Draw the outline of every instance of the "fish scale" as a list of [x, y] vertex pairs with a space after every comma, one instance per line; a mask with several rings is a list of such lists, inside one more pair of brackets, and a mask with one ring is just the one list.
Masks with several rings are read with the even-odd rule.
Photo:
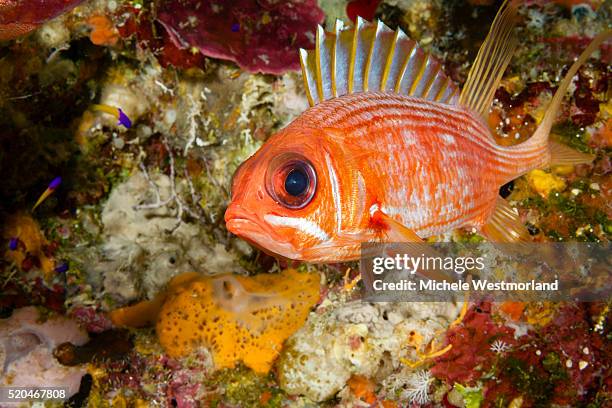
[[[404, 209], [398, 214], [402, 223], [425, 236], [456, 226], [458, 219], [462, 222], [478, 221], [481, 217], [477, 210], [480, 203], [473, 201], [474, 206], [466, 205], [468, 197], [479, 197], [478, 191], [495, 191], [494, 187], [506, 174], [503, 167], [487, 165], [493, 160], [496, 146], [487, 139], [481, 139], [481, 143], [486, 143], [493, 149], [487, 153], [491, 160], [483, 160], [483, 151], [471, 135], [464, 133], [454, 134], [452, 144], [445, 145], [439, 141], [450, 129], [430, 125], [449, 118], [452, 113], [451, 108], [439, 103], [439, 113], [427, 121], [412, 112], [416, 109], [424, 109], [434, 103], [415, 98], [404, 97], [396, 95], [361, 93], [338, 98], [328, 107], [325, 101], [305, 116], [299, 126], [308, 125], [310, 118], [312, 127], [318, 122], [319, 115], [326, 116], [324, 111], [328, 109], [335, 110], [340, 103], [359, 107], [338, 118], [328, 114], [329, 121], [324, 123], [343, 133], [343, 143], [355, 150], [352, 154], [356, 156], [363, 151], [369, 151], [373, 154], [362, 159], [360, 171], [383, 191], [375, 193], [387, 207]], [[451, 194], [440, 200], [428, 199], [421, 187], [441, 184], [452, 186]], [[479, 165], [484, 167], [478, 172], [468, 172], [473, 175], [472, 180], [461, 180], [453, 182], [463, 170]], [[444, 160], [444, 155], [452, 152], [461, 153], [458, 160]], [[417, 206], [406, 206], [410, 201], [411, 194], [416, 194]], [[427, 215], [418, 214], [415, 207], [429, 209]], [[472, 188], [464, 193], [459, 190], [465, 182]], [[388, 110], [395, 110], [404, 120], [389, 115]], [[403, 102], [398, 104], [379, 103], [384, 99]], [[483, 126], [478, 119], [472, 119], [472, 126]], [[454, 200], [460, 192], [466, 201]], [[491, 176], [482, 179], [481, 172]], [[406, 138], [404, 134], [411, 134], [413, 138]], [[427, 221], [432, 219], [437, 221], [432, 224]], [[419, 163], [425, 167], [417, 169]], [[427, 178], [420, 178], [422, 172]], [[427, 158], [443, 159], [434, 161]], [[369, 133], [365, 138], [363, 132]]]

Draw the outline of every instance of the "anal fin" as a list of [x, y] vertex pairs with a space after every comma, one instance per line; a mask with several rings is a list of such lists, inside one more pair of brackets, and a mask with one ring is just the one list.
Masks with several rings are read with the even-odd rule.
[[522, 223], [519, 218], [519, 214], [514, 210], [506, 200], [498, 196], [494, 211], [487, 223], [480, 230], [490, 241], [503, 243], [520, 242], [528, 241], [529, 235], [527, 229]]

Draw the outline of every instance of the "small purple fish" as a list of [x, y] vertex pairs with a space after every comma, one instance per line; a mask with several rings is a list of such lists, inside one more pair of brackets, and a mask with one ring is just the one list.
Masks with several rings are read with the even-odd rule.
[[55, 272], [60, 273], [65, 273], [67, 270], [68, 272], [69, 267], [68, 263], [64, 262], [63, 262], [54, 268]]
[[117, 108], [118, 112], [118, 123], [129, 129], [132, 125], [132, 123], [128, 116], [123, 112], [121, 108]]
[[234, 32], [238, 32], [240, 27], [241, 26], [237, 23], [233, 23], [231, 26], [231, 31]]
[[33, 207], [32, 210], [33, 211], [49, 196], [58, 188], [62, 181], [62, 179], [60, 176], [56, 176], [50, 183], [47, 188], [41, 195]]
[[123, 126], [127, 128], [131, 128], [132, 123], [129, 117], [123, 112], [121, 108], [104, 104], [94, 104], [91, 106], [91, 110], [103, 112], [114, 116], [118, 120], [118, 124]]
[[19, 240], [15, 237], [11, 238], [10, 239], [9, 244], [9, 248], [11, 251], [15, 251], [17, 249]]
[[53, 191], [54, 190], [58, 188], [62, 181], [62, 178], [59, 176], [58, 176], [52, 180], [48, 186], [48, 189]]

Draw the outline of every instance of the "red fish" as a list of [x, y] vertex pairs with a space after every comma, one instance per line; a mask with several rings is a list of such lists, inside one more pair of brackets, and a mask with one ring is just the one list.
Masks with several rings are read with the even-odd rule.
[[519, 145], [507, 147], [496, 144], [484, 119], [505, 69], [517, 44], [514, 29], [517, 0], [502, 5], [461, 92], [443, 73], [439, 64], [400, 31], [394, 32], [381, 23], [369, 25], [359, 18], [354, 29], [344, 31], [339, 23], [333, 33], [325, 33], [319, 26], [315, 51], [301, 51], [303, 74], [311, 107], [289, 125], [273, 136], [237, 170], [233, 181], [231, 202], [225, 214], [227, 229], [270, 253], [288, 258], [316, 262], [335, 262], [359, 259], [361, 242], [421, 242], [424, 238], [461, 227], [473, 227], [493, 241], [510, 242], [527, 239], [528, 235], [517, 214], [498, 193], [500, 186], [533, 169], [552, 165], [590, 162], [592, 157], [548, 141], [550, 130], [563, 97], [577, 70], [612, 32], [608, 31], [595, 38], [570, 69], [558, 88], [539, 127], [530, 139]]

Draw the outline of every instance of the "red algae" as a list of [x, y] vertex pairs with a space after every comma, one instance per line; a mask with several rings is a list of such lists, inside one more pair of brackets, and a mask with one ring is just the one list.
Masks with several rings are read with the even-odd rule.
[[324, 14], [314, 0], [270, 1], [238, 0], [228, 7], [222, 2], [172, 1], [165, 2], [159, 11], [158, 19], [166, 29], [175, 45], [181, 49], [195, 48], [206, 56], [233, 61], [247, 71], [277, 74], [300, 68], [297, 48], [313, 48], [314, 44], [316, 24], [323, 22]]
[[130, 17], [116, 27], [121, 38], [128, 39], [133, 39], [138, 49], [145, 50], [149, 50], [155, 55], [159, 62], [164, 67], [173, 66], [177, 68], [185, 69], [204, 66], [204, 56], [198, 52], [194, 53], [187, 49], [181, 49], [172, 41], [168, 33], [147, 9], [136, 9], [132, 7], [126, 7], [118, 14], [126, 14]]
[[346, 13], [350, 20], [354, 22], [358, 15], [366, 20], [371, 21], [374, 17], [377, 8], [381, 1], [379, 0], [353, 0], [348, 3], [346, 9]]
[[30, 32], [46, 21], [70, 10], [79, 4], [84, 0], [28, 0], [24, 1], [10, 0], [0, 0], [0, 40], [8, 40], [16, 38], [26, 34]]
[[491, 348], [493, 342], [499, 340], [509, 345], [514, 342], [513, 334], [514, 330], [508, 327], [498, 325], [491, 319], [491, 302], [483, 302], [472, 307], [467, 313], [462, 323], [449, 330], [447, 334], [447, 341], [452, 347], [447, 353], [436, 359], [431, 371], [433, 375], [451, 384], [456, 382], [465, 383], [473, 382], [492, 367], [495, 360], [496, 354]]
[[[470, 310], [462, 324], [447, 332], [447, 340], [453, 347], [448, 353], [436, 359], [431, 373], [449, 384], [459, 383], [471, 385], [482, 384], [484, 399], [482, 407], [505, 406], [515, 398], [521, 397], [528, 406], [542, 406], [552, 404], [575, 406], [591, 397], [609, 381], [605, 373], [609, 372], [609, 355], [612, 350], [601, 334], [591, 329], [589, 323], [592, 312], [597, 308], [583, 304], [567, 304], [558, 309], [550, 321], [541, 327], [534, 327], [525, 334], [515, 339], [512, 328], [494, 323], [491, 314], [491, 303], [481, 303]], [[493, 341], [500, 347], [494, 348]]]

